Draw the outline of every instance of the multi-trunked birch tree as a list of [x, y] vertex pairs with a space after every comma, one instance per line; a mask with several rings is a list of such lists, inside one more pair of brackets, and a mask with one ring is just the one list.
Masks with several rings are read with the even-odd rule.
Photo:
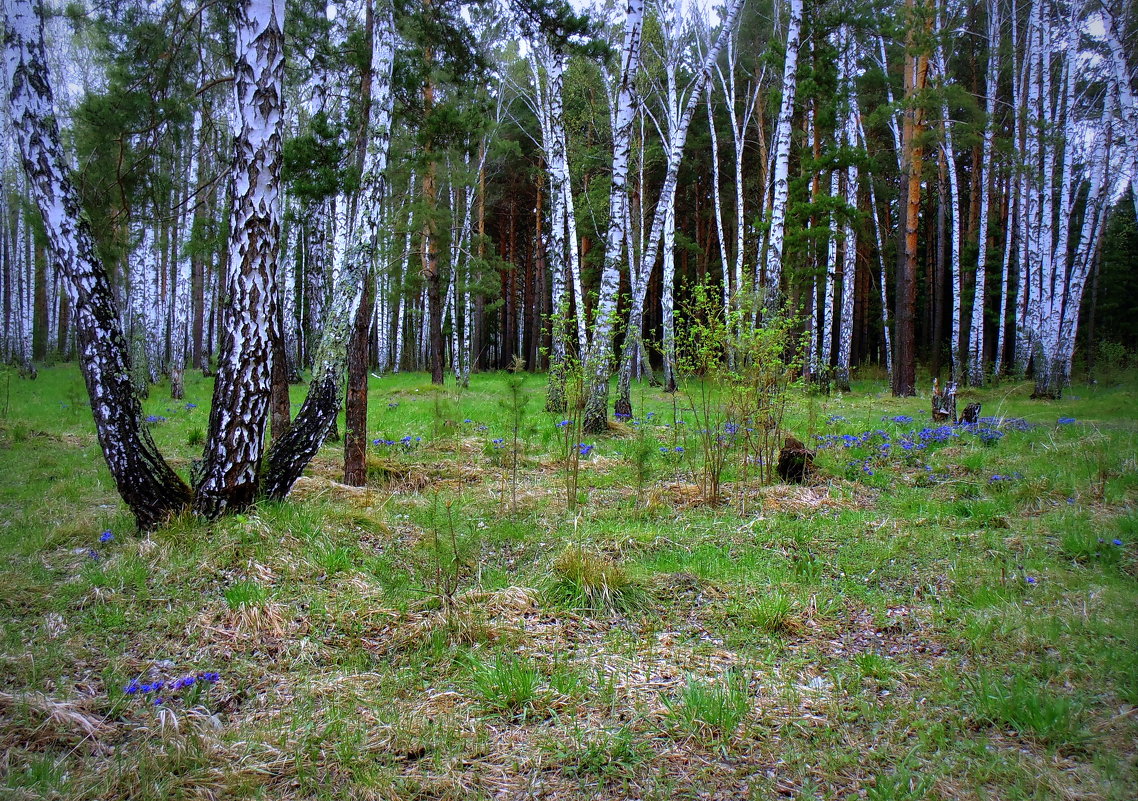
[[[13, 0], [5, 6], [5, 58], [10, 110], [31, 192], [43, 218], [53, 259], [67, 278], [81, 346], [81, 360], [99, 440], [116, 486], [141, 528], [152, 528], [187, 507], [208, 518], [249, 505], [263, 491], [284, 494], [322, 438], [339, 401], [326, 396], [327, 382], [317, 382], [307, 424], [295, 426], [291, 446], [270, 456], [268, 477], [262, 471], [269, 390], [270, 340], [275, 319], [276, 275], [280, 221], [279, 179], [282, 117], [283, 41], [283, 0], [247, 0], [236, 8], [235, 26], [237, 50], [233, 82], [237, 126], [232, 178], [228, 307], [203, 468], [193, 491], [163, 460], [142, 421], [141, 407], [131, 385], [128, 347], [118, 317], [107, 271], [95, 252], [94, 243], [71, 182], [55, 116], [43, 40], [42, 5], [31, 0]], [[342, 353], [359, 292], [345, 284], [331, 315], [347, 323], [326, 328], [321, 352]], [[382, 54], [390, 40], [378, 38], [372, 101], [389, 109], [391, 58]], [[381, 172], [387, 143], [378, 135], [370, 166]], [[343, 364], [332, 354], [328, 373]]]

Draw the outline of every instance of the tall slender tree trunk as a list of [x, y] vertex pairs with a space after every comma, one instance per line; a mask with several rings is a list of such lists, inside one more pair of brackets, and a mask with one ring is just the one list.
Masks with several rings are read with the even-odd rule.
[[789, 195], [789, 160], [791, 145], [791, 129], [797, 85], [797, 67], [801, 36], [803, 9], [803, 0], [790, 0], [789, 5], [790, 10], [782, 85], [782, 94], [774, 144], [773, 195], [771, 210], [771, 221], [766, 260], [766, 280], [770, 299], [768, 307], [776, 303], [781, 287], [787, 207]]
[[[370, 300], [365, 302], [365, 291], [374, 295], [368, 276], [376, 257], [379, 242], [382, 205], [387, 191], [386, 171], [391, 130], [392, 67], [394, 58], [394, 35], [393, 12], [390, 0], [376, 0], [369, 78], [369, 114], [367, 118], [359, 211], [343, 269], [338, 277], [333, 303], [323, 330], [307, 395], [287, 434], [275, 443], [268, 455], [269, 468], [264, 488], [265, 496], [276, 498], [286, 495], [320, 446], [334, 423], [342, 400], [342, 383], [350, 349], [364, 359], [363, 390], [366, 399], [367, 347], [358, 342], [348, 345], [353, 332], [366, 338], [369, 326], [356, 322], [364, 315], [369, 325], [372, 317]], [[360, 436], [366, 437], [366, 401], [355, 405], [356, 415], [363, 414], [349, 425], [345, 447], [359, 447]], [[346, 453], [346, 463], [356, 472], [346, 478], [358, 479], [363, 459], [356, 453], [351, 461]], [[396, 360], [402, 341], [400, 321]]]
[[248, 506], [257, 497], [270, 391], [273, 331], [276, 325], [276, 275], [281, 219], [280, 178], [283, 123], [283, 46], [284, 0], [244, 0], [236, 9], [237, 56], [233, 78], [239, 125], [231, 181], [231, 216], [229, 246], [229, 278], [217, 377], [215, 382], [203, 474], [194, 501], [195, 511], [208, 518]]
[[609, 206], [610, 212], [599, 295], [594, 320], [593, 335], [584, 368], [588, 388], [583, 418], [583, 431], [596, 435], [607, 430], [607, 398], [617, 311], [617, 296], [620, 284], [625, 209], [628, 201], [627, 178], [632, 129], [636, 102], [635, 81], [639, 66], [643, 13], [643, 0], [627, 0], [624, 43], [621, 56], [621, 69], [616, 96], [616, 122], [614, 126], [612, 175]]
[[53, 262], [67, 277], [80, 345], [81, 363], [99, 442], [115, 485], [141, 529], [153, 528], [190, 504], [190, 490], [162, 458], [142, 420], [142, 409], [131, 387], [127, 345], [121, 329], [108, 274], [95, 253], [94, 242], [69, 177], [54, 109], [43, 42], [42, 4], [23, 0], [10, 0], [5, 5], [5, 61], [10, 114], [31, 195], [41, 214]]
[[[914, 18], [907, 36], [904, 74], [906, 101], [902, 133], [902, 155], [901, 170], [904, 219], [899, 228], [900, 239], [897, 259], [895, 300], [896, 306], [892, 390], [894, 397], [913, 396], [916, 392], [916, 341], [915, 330], [917, 257], [920, 215], [923, 150], [920, 140], [924, 130], [924, 116], [916, 98], [927, 84], [928, 56], [923, 50], [912, 55], [916, 31], [911, 28], [919, 23]], [[906, 0], [906, 8], [915, 9], [915, 0]]]

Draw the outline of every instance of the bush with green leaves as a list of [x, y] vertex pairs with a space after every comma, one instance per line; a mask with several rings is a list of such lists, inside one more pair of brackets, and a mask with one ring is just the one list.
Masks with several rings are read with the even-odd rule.
[[786, 410], [800, 358], [793, 335], [795, 319], [788, 314], [766, 309], [762, 292], [740, 291], [734, 298], [730, 309], [725, 312], [715, 289], [708, 282], [694, 287], [689, 302], [683, 307], [678, 347], [679, 388], [698, 439], [702, 458], [700, 485], [704, 499], [713, 506], [719, 503], [724, 472], [733, 454], [738, 465], [740, 479], [746, 482], [752, 467], [761, 481], [768, 483], [774, 479]]

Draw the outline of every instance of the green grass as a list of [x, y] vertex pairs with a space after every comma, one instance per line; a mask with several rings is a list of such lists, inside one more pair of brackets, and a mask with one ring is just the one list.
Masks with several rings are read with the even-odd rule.
[[[1005, 799], [1138, 797], [1138, 586], [1138, 380], [1107, 387], [1075, 385], [1062, 402], [1032, 402], [1028, 383], [1009, 383], [960, 396], [984, 403], [984, 415], [1024, 418], [1035, 425], [987, 445], [967, 433], [909, 455], [882, 457], [876, 443], [820, 449], [818, 482], [802, 489], [741, 484], [742, 466], [729, 457], [719, 507], [699, 498], [700, 455], [695, 435], [673, 421], [673, 397], [644, 386], [633, 390], [637, 426], [586, 441], [595, 448], [581, 462], [577, 510], [567, 511], [558, 419], [541, 411], [545, 376], [523, 375], [517, 485], [498, 439], [512, 440], [516, 404], [504, 404], [508, 375], [476, 375], [467, 391], [433, 388], [421, 373], [371, 379], [368, 437], [398, 444], [371, 446], [371, 485], [362, 495], [340, 489], [341, 445], [328, 442], [309, 470], [303, 493], [209, 524], [185, 515], [145, 537], [136, 534], [105, 470], [76, 368], [44, 368], [34, 383], [12, 378], [0, 428], [0, 657], [0, 795], [69, 799], [264, 798], [489, 798], [543, 793], [552, 798], [627, 798]], [[929, 425], [927, 399], [893, 399], [880, 381], [855, 381], [851, 394], [793, 399], [786, 427], [800, 440], [884, 429], [894, 438]], [[143, 404], [157, 443], [179, 473], [188, 477], [208, 423], [211, 382], [187, 373], [187, 400], [174, 403], [160, 384]], [[170, 689], [177, 681], [214, 672], [218, 682]], [[161, 691], [126, 693], [130, 681], [164, 684]], [[911, 426], [881, 419], [912, 415]]]

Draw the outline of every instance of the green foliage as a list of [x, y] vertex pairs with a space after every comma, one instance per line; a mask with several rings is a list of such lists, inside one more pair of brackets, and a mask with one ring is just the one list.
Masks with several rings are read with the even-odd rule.
[[534, 711], [543, 683], [542, 674], [536, 667], [523, 659], [511, 656], [497, 655], [490, 661], [471, 660], [468, 678], [468, 688], [484, 709], [494, 713], [501, 713], [523, 718]]
[[752, 706], [746, 677], [728, 670], [718, 681], [706, 682], [690, 678], [677, 699], [665, 699], [669, 721], [692, 734], [704, 734], [722, 740], [732, 737], [749, 714]]
[[267, 601], [269, 597], [267, 588], [255, 580], [243, 579], [237, 581], [224, 589], [224, 596], [227, 604], [231, 610], [238, 611], [243, 608], [263, 606]]
[[649, 745], [627, 725], [616, 729], [590, 733], [578, 732], [572, 746], [566, 752], [559, 754], [563, 772], [568, 776], [580, 779], [591, 778], [603, 781], [609, 781], [632, 776], [640, 766], [649, 761], [653, 754]]
[[780, 634], [790, 631], [794, 625], [792, 600], [785, 594], [778, 591], [773, 591], [762, 596], [744, 608], [738, 622], [746, 628], [755, 629], [768, 634]]
[[751, 466], [757, 467], [758, 477], [769, 484], [774, 478], [778, 451], [782, 443], [783, 421], [800, 356], [793, 344], [794, 318], [765, 310], [763, 293], [737, 292], [730, 309], [724, 313], [717, 289], [707, 282], [692, 288], [690, 302], [684, 306], [677, 341], [678, 384], [701, 447], [703, 459], [700, 481], [704, 499], [713, 506], [719, 502], [722, 477], [731, 456], [736, 454], [744, 481]]
[[1022, 735], [1031, 736], [1052, 747], [1080, 747], [1087, 738], [1081, 706], [1070, 698], [1057, 695], [1023, 675], [1015, 675], [1009, 678], [984, 671], [966, 682], [977, 719], [1001, 728], [1009, 728]]
[[594, 612], [632, 612], [642, 610], [651, 599], [646, 590], [628, 574], [625, 568], [603, 555], [589, 552], [582, 547], [572, 547], [562, 552], [554, 561], [552, 567], [553, 581], [550, 587], [550, 595], [554, 600], [571, 608]]
[[[882, 491], [832, 475], [805, 490], [755, 488], [762, 512], [693, 504], [691, 488], [668, 473], [683, 470], [688, 457], [652, 461], [645, 491], [652, 518], [637, 514], [633, 449], [639, 440], [673, 448], [689, 426], [670, 427], [673, 396], [646, 386], [637, 402], [639, 431], [601, 439], [579, 481], [591, 504], [567, 522], [562, 505], [560, 415], [527, 409], [535, 431], [518, 478], [533, 502], [513, 516], [502, 513], [503, 476], [481, 446], [511, 432], [506, 373], [479, 374], [445, 414], [464, 421], [431, 436], [437, 397], [422, 374], [389, 375], [374, 383], [368, 429], [389, 437], [422, 432], [422, 445], [392, 460], [407, 478], [350, 494], [331, 480], [342, 450], [328, 444], [295, 495], [210, 524], [185, 515], [146, 536], [136, 535], [107, 478], [77, 369], [51, 366], [34, 382], [13, 380], [6, 418], [0, 421], [0, 455], [13, 468], [0, 476], [0, 646], [6, 789], [72, 798], [256, 797], [294, 780], [296, 793], [321, 801], [361, 795], [463, 799], [485, 793], [479, 775], [501, 776], [526, 788], [557, 783], [568, 795], [679, 798], [705, 791], [735, 798], [741, 775], [761, 797], [777, 783], [807, 797], [846, 793], [884, 799], [929, 798], [979, 786], [1008, 799], [1052, 794], [1130, 798], [1136, 785], [1128, 748], [1138, 722], [1119, 712], [1135, 702], [1134, 561], [1138, 533], [1134, 387], [1079, 384], [1070, 396], [1041, 410], [1024, 383], [974, 391], [988, 414], [1029, 419], [1036, 427], [1006, 434], [998, 448], [944, 447], [927, 457], [939, 479], [918, 483], [923, 467], [899, 465]], [[884, 383], [858, 379], [849, 394], [804, 400], [792, 387], [786, 427], [838, 434], [879, 428], [882, 416], [926, 414], [926, 402], [888, 398]], [[186, 439], [208, 419], [212, 382], [188, 370], [185, 405], [154, 391], [142, 411], [168, 418], [150, 431], [181, 470], [200, 454]], [[123, 691], [130, 679], [174, 678], [218, 670], [216, 692], [161, 704]], [[1089, 530], [1114, 557], [1073, 558], [1063, 540]], [[596, 614], [591, 608], [628, 604], [627, 581], [641, 589], [628, 614]], [[725, 474], [725, 494], [742, 474], [733, 460]], [[775, 771], [768, 781], [749, 770], [756, 759]], [[988, 476], [1018, 473], [1025, 478], [990, 485]], [[531, 396], [545, 382], [522, 375]], [[114, 761], [94, 746], [115, 743]], [[77, 721], [100, 724], [90, 736]]]
[[359, 170], [345, 162], [349, 145], [344, 139], [345, 134], [344, 127], [334, 122], [325, 112], [319, 112], [310, 119], [308, 132], [284, 142], [282, 153], [282, 178], [299, 199], [309, 202], [316, 202], [342, 192], [349, 193], [359, 188]]

